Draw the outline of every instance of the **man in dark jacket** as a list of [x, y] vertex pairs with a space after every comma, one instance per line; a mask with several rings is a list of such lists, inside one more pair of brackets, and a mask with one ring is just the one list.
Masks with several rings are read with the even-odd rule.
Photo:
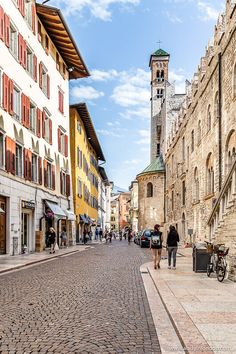
[[167, 242], [166, 242], [168, 249], [168, 269], [171, 269], [171, 263], [172, 253], [173, 255], [173, 265], [172, 269], [176, 269], [176, 255], [178, 246], [179, 238], [178, 232], [176, 230], [174, 226], [170, 226], [170, 230], [167, 237]]

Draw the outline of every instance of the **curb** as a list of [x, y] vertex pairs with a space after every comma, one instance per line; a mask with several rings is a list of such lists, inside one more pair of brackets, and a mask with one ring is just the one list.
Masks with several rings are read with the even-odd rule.
[[80, 252], [80, 250], [76, 250], [61, 254], [56, 254], [47, 258], [33, 261], [26, 264], [21, 265], [14, 267], [8, 269], [0, 270], [0, 275], [6, 273], [10, 272], [24, 268], [28, 266], [34, 265], [34, 264], [46, 262], [51, 260], [57, 258], [67, 255], [70, 255], [74, 253]]

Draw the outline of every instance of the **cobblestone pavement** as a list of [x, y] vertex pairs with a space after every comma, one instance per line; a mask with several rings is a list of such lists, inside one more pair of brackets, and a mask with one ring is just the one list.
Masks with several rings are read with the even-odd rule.
[[148, 353], [160, 353], [159, 344], [139, 269], [140, 265], [148, 261], [147, 251], [133, 244], [129, 245], [124, 241], [115, 241], [111, 244], [97, 245], [87, 251], [68, 256], [55, 259], [46, 263], [26, 268], [10, 274], [0, 275], [0, 353], [16, 354], [31, 353], [103, 353], [131, 353], [135, 354]]

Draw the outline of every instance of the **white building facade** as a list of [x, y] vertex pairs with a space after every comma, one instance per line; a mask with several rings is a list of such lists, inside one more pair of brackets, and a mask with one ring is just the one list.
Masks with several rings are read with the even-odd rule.
[[[74, 244], [75, 238], [73, 203], [71, 197], [72, 193], [69, 138], [69, 80], [76, 78], [88, 76], [88, 72], [80, 56], [77, 48], [59, 10], [43, 5], [35, 4], [35, 1], [0, 0], [0, 152], [0, 254], [17, 254], [42, 250], [45, 245], [45, 234], [50, 226], [55, 228], [59, 240], [60, 230], [65, 227], [67, 231], [69, 244]], [[71, 48], [74, 54], [73, 64], [66, 53], [66, 45]], [[67, 35], [65, 44], [61, 38], [63, 34]]]

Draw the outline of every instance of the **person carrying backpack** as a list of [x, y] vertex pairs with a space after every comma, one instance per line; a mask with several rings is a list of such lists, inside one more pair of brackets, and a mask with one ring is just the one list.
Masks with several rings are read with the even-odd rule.
[[154, 266], [154, 269], [160, 268], [161, 255], [162, 251], [162, 244], [163, 240], [162, 233], [159, 229], [160, 229], [160, 225], [158, 224], [157, 223], [154, 227], [154, 231], [152, 235], [151, 234], [150, 245], [150, 249], [152, 249], [152, 254]]
[[167, 242], [166, 242], [168, 249], [168, 269], [171, 269], [171, 260], [173, 254], [173, 265], [172, 269], [176, 270], [176, 255], [178, 247], [179, 237], [179, 235], [177, 231], [174, 226], [170, 225], [169, 230], [170, 230], [167, 237]]

